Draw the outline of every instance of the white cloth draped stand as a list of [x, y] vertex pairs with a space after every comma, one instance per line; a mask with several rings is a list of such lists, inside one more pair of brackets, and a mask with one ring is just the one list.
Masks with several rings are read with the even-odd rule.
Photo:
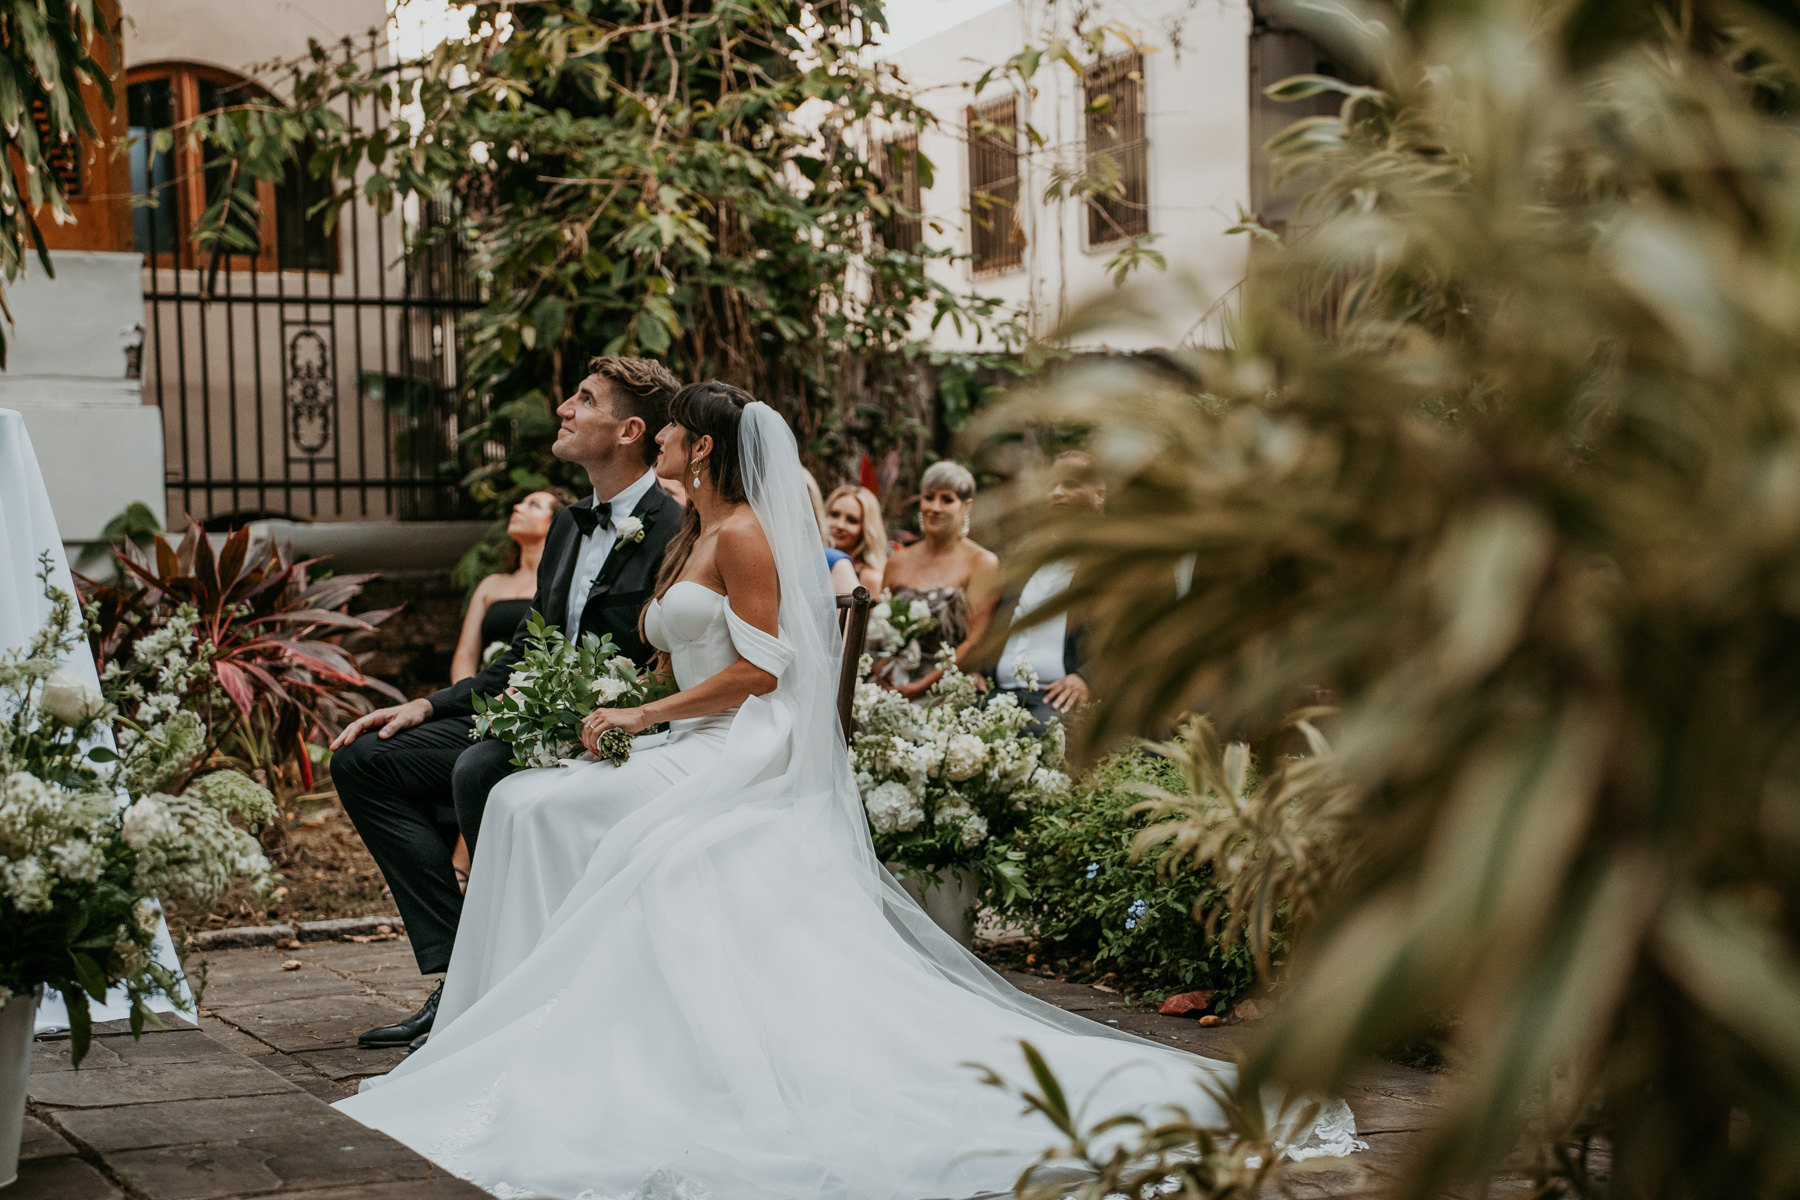
[[[20, 413], [0, 407], [0, 654], [25, 646], [49, 613], [38, 574], [40, 556], [47, 550], [51, 556], [54, 585], [73, 593], [74, 587], [61, 538], [35, 453]], [[68, 1028], [67, 1014], [61, 996], [47, 993], [38, 1009], [37, 1032], [42, 1033]], [[129, 1016], [129, 1004], [124, 989], [114, 989], [103, 1003], [89, 1003], [94, 1022], [119, 1020]], [[180, 973], [180, 964], [166, 926], [160, 919], [154, 951], [157, 961]], [[98, 687], [97, 673], [91, 656], [78, 652], [67, 667]], [[174, 1005], [159, 995], [150, 1006], [160, 1011], [174, 1011]]]

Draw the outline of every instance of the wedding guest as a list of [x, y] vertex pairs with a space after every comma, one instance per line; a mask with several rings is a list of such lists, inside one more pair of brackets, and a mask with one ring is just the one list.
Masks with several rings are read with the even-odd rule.
[[531, 599], [536, 593], [536, 573], [553, 517], [573, 500], [563, 489], [553, 487], [532, 492], [514, 504], [507, 524], [508, 542], [503, 570], [481, 579], [471, 597], [451, 666], [452, 684], [475, 675], [499, 646], [510, 643], [520, 623], [529, 616]]
[[[537, 587], [537, 570], [547, 535], [556, 513], [573, 501], [560, 487], [534, 491], [514, 505], [508, 523], [509, 537], [505, 569], [483, 578], [472, 595], [451, 665], [451, 683], [472, 677], [492, 659], [505, 651], [529, 616]], [[459, 889], [466, 892], [471, 859], [465, 838], [459, 835], [452, 853], [452, 866]]]
[[893, 553], [885, 567], [881, 586], [892, 592], [895, 605], [923, 598], [939, 625], [920, 639], [922, 656], [917, 669], [889, 662], [883, 681], [911, 699], [920, 698], [943, 673], [935, 664], [935, 652], [943, 645], [955, 646], [960, 662], [984, 634], [1000, 597], [998, 556], [967, 537], [976, 488], [974, 475], [958, 463], [944, 459], [928, 467], [921, 476], [919, 498], [922, 539]]
[[884, 571], [890, 552], [878, 498], [868, 488], [846, 484], [833, 490], [826, 502], [827, 531], [833, 547], [848, 554], [859, 581], [873, 593], [879, 593]]
[[[1072, 582], [1074, 564], [1064, 561], [1041, 565], [1019, 589], [1008, 588], [1002, 595], [994, 620], [995, 629], [1007, 632], [998, 660], [974, 661], [970, 668], [992, 676], [1000, 692], [1011, 693], [1032, 713], [1040, 730], [1053, 718], [1077, 713], [1090, 699], [1089, 685], [1082, 671], [1083, 628], [1067, 611], [1031, 624], [1027, 619], [1062, 595]], [[1080, 450], [1061, 453], [1052, 465], [1048, 504], [1060, 512], [1104, 511], [1105, 487], [1098, 479], [1091, 456]], [[1035, 688], [1024, 672], [1035, 676]]]
[[850, 555], [834, 546], [829, 533], [822, 492], [815, 478], [809, 470], [802, 471], [809, 495], [834, 590], [839, 595], [850, 595], [859, 583]]
[[[333, 742], [330, 769], [340, 800], [380, 868], [400, 911], [422, 976], [446, 970], [463, 908], [451, 857], [458, 830], [477, 854], [482, 817], [492, 788], [514, 770], [510, 746], [495, 739], [473, 740], [473, 695], [498, 696], [524, 653], [526, 639], [517, 632], [506, 651], [474, 675], [421, 699], [371, 712], [351, 723]], [[682, 384], [655, 360], [608, 355], [590, 360], [588, 377], [556, 410], [561, 421], [552, 454], [585, 469], [594, 493], [556, 513], [542, 550], [533, 607], [575, 640], [587, 633], [611, 636], [620, 653], [644, 667], [655, 653], [640, 632], [639, 615], [651, 593], [669, 543], [683, 522], [683, 510], [656, 484], [657, 434], [667, 422], [668, 405]], [[361, 1034], [364, 1046], [422, 1045], [435, 1020], [442, 985], [418, 1011], [403, 1020]]]

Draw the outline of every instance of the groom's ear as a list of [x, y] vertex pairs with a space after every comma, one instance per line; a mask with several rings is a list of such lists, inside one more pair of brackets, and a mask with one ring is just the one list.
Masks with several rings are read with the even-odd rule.
[[618, 437], [620, 445], [634, 445], [638, 443], [645, 437], [647, 429], [647, 423], [640, 417], [634, 415], [626, 418], [620, 425]]

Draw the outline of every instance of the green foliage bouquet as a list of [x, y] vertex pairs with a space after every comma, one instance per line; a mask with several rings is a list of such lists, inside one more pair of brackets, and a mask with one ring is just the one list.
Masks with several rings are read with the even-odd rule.
[[[550, 767], [582, 753], [582, 719], [596, 707], [628, 707], [646, 703], [669, 691], [655, 676], [640, 673], [634, 661], [618, 653], [611, 637], [586, 633], [577, 646], [534, 611], [528, 620], [529, 639], [527, 651], [510, 677], [508, 692], [496, 697], [474, 696], [475, 726], [472, 737], [479, 739], [491, 734], [514, 747], [513, 764], [523, 767]], [[622, 763], [630, 757], [632, 735], [614, 728], [600, 735], [600, 758]]]
[[1060, 723], [1053, 722], [1044, 734], [1029, 733], [1034, 718], [1008, 693], [983, 701], [972, 680], [956, 666], [953, 651], [945, 649], [937, 659], [945, 672], [920, 706], [868, 680], [868, 659], [853, 702], [858, 728], [851, 745], [852, 764], [878, 853], [887, 861], [927, 873], [955, 867], [973, 869], [1004, 899], [1025, 893], [1023, 873], [1010, 841], [1037, 803], [1067, 791], [1070, 779], [1062, 772], [1064, 736]]
[[[71, 1022], [73, 1059], [80, 1061], [90, 1041], [89, 999], [101, 1000], [114, 985], [125, 985], [135, 1034], [149, 1016], [147, 1001], [158, 992], [181, 1004], [178, 978], [151, 954], [162, 898], [208, 903], [242, 875], [265, 884], [269, 867], [255, 838], [232, 818], [254, 827], [276, 815], [269, 791], [239, 772], [214, 769], [207, 728], [182, 698], [212, 671], [193, 609], [184, 606], [162, 628], [139, 639], [128, 658], [112, 660], [100, 691], [58, 665], [87, 649], [84, 625], [69, 594], [51, 584], [47, 556], [42, 574], [52, 611], [27, 647], [0, 656], [0, 947], [0, 1004], [46, 986], [62, 994]], [[117, 751], [104, 745], [107, 729], [115, 731]]]

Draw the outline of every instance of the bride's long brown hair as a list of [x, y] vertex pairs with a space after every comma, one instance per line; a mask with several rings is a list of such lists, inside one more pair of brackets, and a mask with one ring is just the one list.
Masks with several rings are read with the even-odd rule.
[[[669, 404], [668, 419], [686, 430], [690, 446], [702, 436], [711, 436], [714, 446], [699, 468], [727, 503], [742, 503], [746, 500], [739, 451], [739, 429], [744, 407], [755, 399], [739, 387], [715, 380], [685, 386]], [[681, 576], [701, 529], [696, 505], [689, 503], [679, 532], [669, 543], [655, 585], [655, 597], [660, 599]]]

